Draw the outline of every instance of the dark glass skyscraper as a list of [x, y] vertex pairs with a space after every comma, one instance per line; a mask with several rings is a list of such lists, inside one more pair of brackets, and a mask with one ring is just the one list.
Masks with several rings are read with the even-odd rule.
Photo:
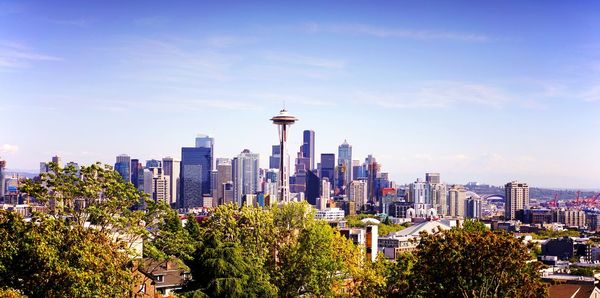
[[138, 171], [140, 168], [139, 160], [137, 159], [131, 159], [131, 169], [130, 167], [131, 175], [131, 181], [134, 185], [137, 189], [139, 185], [138, 178], [139, 180], [139, 173]]
[[310, 130], [305, 130], [303, 133], [303, 145], [301, 146], [302, 154], [303, 152], [303, 157], [309, 158], [310, 160], [309, 164], [309, 168], [305, 170], [311, 170], [315, 169], [315, 135], [314, 131]]
[[308, 202], [309, 204], [317, 206], [317, 198], [319, 198], [321, 193], [320, 189], [321, 183], [321, 179], [312, 171], [307, 171], [306, 174], [306, 185], [305, 198]]
[[180, 190], [181, 200], [180, 206], [186, 208], [201, 206], [203, 195], [210, 195], [211, 187], [212, 157], [212, 148], [206, 147], [182, 147], [182, 155], [180, 175], [181, 191]]
[[334, 183], [335, 171], [335, 154], [331, 153], [325, 153], [321, 154], [321, 163], [320, 161], [321, 169], [321, 179], [323, 179], [327, 178], [330, 183], [332, 184]]
[[117, 171], [126, 183], [131, 181], [131, 160], [130, 156], [123, 154], [116, 157], [116, 162], [114, 167], [115, 171]]

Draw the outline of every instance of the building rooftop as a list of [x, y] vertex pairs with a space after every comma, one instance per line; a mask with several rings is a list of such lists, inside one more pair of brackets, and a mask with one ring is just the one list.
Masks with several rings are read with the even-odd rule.
[[421, 223], [417, 224], [397, 232], [393, 233], [389, 236], [396, 236], [403, 237], [407, 236], [414, 237], [418, 237], [421, 232], [435, 233], [441, 230], [447, 230], [451, 229], [451, 227], [439, 221], [426, 221]]

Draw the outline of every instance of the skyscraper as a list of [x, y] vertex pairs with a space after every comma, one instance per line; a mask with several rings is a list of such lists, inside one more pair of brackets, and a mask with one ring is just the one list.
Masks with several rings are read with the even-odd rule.
[[280, 170], [280, 179], [278, 180], [279, 186], [279, 193], [278, 200], [281, 202], [290, 202], [289, 187], [289, 163], [287, 151], [287, 139], [289, 126], [293, 125], [298, 119], [290, 114], [284, 109], [282, 109], [279, 114], [275, 116], [270, 119], [273, 123], [278, 126], [278, 135], [280, 143], [280, 152], [281, 154], [279, 170]]
[[466, 191], [462, 185], [452, 185], [448, 192], [449, 210], [448, 215], [456, 217], [465, 217], [465, 211]]
[[57, 155], [52, 157], [52, 162], [56, 164], [57, 164], [58, 167], [61, 167], [61, 158]]
[[116, 162], [114, 167], [115, 171], [117, 171], [126, 183], [127, 182], [131, 182], [131, 157], [125, 154], [121, 154], [116, 157]]
[[211, 150], [211, 152], [214, 148], [214, 138], [212, 138], [207, 135], [198, 135], [195, 140], [195, 147], [200, 148], [210, 148]]
[[323, 153], [322, 155], [321, 153], [320, 170], [320, 175], [321, 179], [323, 179], [327, 178], [329, 183], [334, 183], [335, 175], [335, 154], [331, 153]]
[[163, 174], [169, 177], [170, 185], [169, 192], [170, 196], [170, 200], [169, 204], [177, 204], [179, 197], [180, 166], [180, 161], [176, 160], [171, 157], [166, 157], [162, 159], [163, 170]]
[[0, 199], [3, 199], [5, 194], [5, 188], [6, 190], [5, 181], [6, 180], [5, 173], [6, 161], [0, 159]]
[[241, 207], [245, 195], [252, 195], [259, 191], [260, 182], [259, 175], [259, 153], [251, 153], [248, 149], [244, 149], [237, 157], [233, 159], [232, 165], [233, 179], [233, 185], [234, 201]]
[[214, 195], [216, 200], [217, 204], [222, 204], [226, 203], [225, 199], [224, 194], [225, 189], [224, 184], [233, 182], [232, 169], [232, 163], [230, 159], [226, 158], [217, 158], [216, 162], [217, 174], [217, 193]]
[[162, 164], [160, 160], [152, 159], [146, 161], [146, 168], [162, 168]]
[[304, 130], [303, 135], [303, 145], [301, 146], [301, 150], [303, 154], [303, 157], [309, 158], [309, 167], [305, 170], [311, 170], [315, 169], [315, 132], [311, 130]]
[[182, 147], [182, 157], [180, 175], [181, 188], [180, 193], [181, 202], [180, 206], [184, 208], [188, 208], [201, 206], [203, 202], [203, 195], [210, 194], [210, 183], [212, 167], [212, 149], [208, 147]]
[[131, 159], [131, 165], [130, 169], [131, 173], [131, 181], [137, 189], [139, 186], [139, 174], [141, 167], [141, 166], [138, 159]]
[[349, 200], [355, 202], [356, 210], [362, 210], [364, 205], [367, 203], [367, 199], [368, 195], [367, 190], [367, 183], [363, 180], [355, 180], [350, 183], [348, 192], [349, 196]]
[[306, 186], [305, 197], [309, 204], [316, 206], [318, 204], [317, 200], [320, 196], [321, 181], [319, 177], [312, 171], [307, 171], [306, 174]]
[[272, 169], [279, 169], [281, 155], [280, 151], [281, 149], [280, 145], [273, 145], [272, 148], [272, 153], [270, 157], [269, 158], [269, 168]]
[[336, 186], [340, 188], [346, 188], [353, 179], [352, 170], [353, 170], [352, 159], [352, 146], [348, 144], [349, 143], [345, 140], [338, 148], [338, 165], [343, 176], [343, 181], [339, 181]]
[[426, 182], [430, 183], [435, 184], [441, 183], [440, 176], [440, 174], [438, 173], [426, 173]]
[[381, 166], [377, 163], [376, 159], [371, 155], [367, 155], [369, 156], [365, 159], [365, 163], [367, 171], [367, 181], [368, 185], [369, 201], [375, 201], [377, 197], [376, 178], [378, 178], [379, 171]]
[[516, 212], [519, 210], [529, 209], [529, 186], [525, 183], [521, 183], [517, 181], [513, 181], [505, 184], [505, 220], [511, 220], [516, 219]]

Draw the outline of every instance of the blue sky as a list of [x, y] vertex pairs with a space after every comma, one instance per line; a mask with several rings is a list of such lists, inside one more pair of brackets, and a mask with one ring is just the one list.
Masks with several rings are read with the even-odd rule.
[[7, 160], [9, 168], [37, 169], [39, 162], [55, 154], [82, 163], [97, 161], [113, 163], [115, 155], [126, 153], [143, 160], [180, 155], [180, 147], [193, 145], [195, 134], [206, 133], [216, 138], [217, 157], [232, 157], [246, 148], [261, 154], [262, 164], [266, 167], [271, 144], [277, 143], [276, 130], [268, 121], [285, 103], [289, 111], [301, 119], [292, 129], [290, 156], [295, 156], [303, 129], [315, 129], [317, 152], [335, 152], [345, 138], [353, 147], [355, 160], [372, 153], [396, 182], [407, 183], [429, 171], [442, 172], [442, 180], [453, 184], [474, 181], [501, 184], [516, 178], [536, 186], [600, 188], [600, 6], [592, 1], [574, 3], [505, 1], [357, 1], [240, 2], [160, 1], [0, 1], [0, 156]]

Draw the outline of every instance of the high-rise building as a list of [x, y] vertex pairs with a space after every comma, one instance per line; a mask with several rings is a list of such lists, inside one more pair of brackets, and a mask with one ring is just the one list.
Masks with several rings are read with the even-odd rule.
[[206, 147], [182, 147], [182, 157], [180, 175], [180, 181], [181, 187], [180, 194], [181, 202], [180, 206], [187, 208], [198, 207], [203, 204], [203, 195], [210, 195], [211, 188], [212, 156], [212, 148]]
[[378, 178], [378, 175], [381, 168], [381, 165], [377, 163], [376, 159], [372, 155], [368, 155], [368, 156], [365, 160], [368, 187], [369, 198], [369, 202], [370, 201], [374, 202], [377, 198], [376, 178]]
[[293, 125], [298, 119], [290, 114], [284, 109], [282, 109], [279, 114], [275, 116], [270, 119], [273, 123], [278, 126], [278, 135], [280, 143], [280, 152], [281, 154], [279, 170], [280, 170], [280, 179], [278, 180], [279, 186], [279, 193], [278, 200], [281, 202], [290, 202], [289, 175], [289, 160], [287, 152], [287, 139], [289, 126]]
[[437, 184], [441, 183], [440, 176], [440, 174], [438, 173], [426, 173], [426, 182], [432, 184]]
[[181, 168], [179, 160], [176, 160], [171, 157], [166, 157], [162, 159], [163, 171], [163, 175], [169, 176], [170, 186], [169, 191], [170, 199], [169, 204], [173, 204], [177, 205], [179, 198], [179, 192], [180, 170]]
[[326, 202], [330, 200], [331, 196], [331, 185], [327, 178], [323, 178], [322, 180], [321, 178], [321, 194], [320, 198], [321, 200]]
[[137, 188], [153, 197], [154, 187], [154, 183], [153, 179], [155, 174], [155, 171], [157, 171], [157, 167], [152, 169], [143, 169], [141, 172], [140, 186]]
[[307, 169], [305, 170], [309, 171], [315, 169], [315, 132], [311, 130], [304, 130], [303, 135], [303, 145], [301, 146], [301, 150], [303, 154], [303, 157], [309, 158], [309, 165]]
[[5, 181], [6, 181], [5, 173], [6, 161], [0, 159], [0, 199], [4, 198], [6, 187]]
[[61, 158], [57, 155], [55, 156], [53, 156], [52, 159], [52, 163], [58, 164], [56, 165], [59, 167], [61, 167]]
[[365, 167], [362, 165], [361, 165], [359, 160], [353, 160], [352, 163], [352, 169], [353, 167], [352, 174], [352, 180], [358, 180], [365, 179], [366, 181], [367, 177]]
[[309, 204], [316, 206], [318, 205], [317, 199], [321, 196], [320, 190], [321, 186], [321, 181], [319, 177], [313, 172], [315, 171], [307, 171], [306, 174], [306, 186], [305, 197]]
[[352, 157], [352, 145], [348, 144], [347, 140], [343, 140], [345, 141], [338, 148], [338, 166], [340, 170], [343, 180], [339, 179], [336, 186], [341, 189], [343, 189], [347, 187], [353, 179], [352, 170], [353, 170]]
[[321, 153], [320, 171], [320, 175], [321, 179], [327, 179], [329, 183], [334, 183], [335, 181], [335, 154], [331, 153], [323, 153], [322, 155]]
[[233, 183], [232, 168], [232, 164], [230, 159], [226, 158], [217, 158], [216, 162], [217, 174], [217, 185], [218, 187], [216, 195], [214, 195], [217, 204], [222, 204], [226, 203], [224, 195], [225, 188], [222, 186], [226, 183]]
[[452, 185], [449, 190], [448, 193], [449, 210], [448, 213], [449, 216], [458, 217], [464, 217], [465, 215], [466, 189], [461, 185]]
[[349, 200], [355, 202], [356, 210], [363, 210], [363, 206], [367, 203], [368, 198], [367, 185], [366, 181], [362, 180], [355, 180], [350, 183], [348, 192], [349, 196]]
[[114, 167], [115, 171], [117, 171], [126, 183], [127, 182], [131, 182], [131, 157], [125, 154], [121, 154], [116, 157], [116, 162]]
[[212, 153], [214, 147], [214, 138], [212, 138], [207, 135], [198, 135], [195, 140], [195, 147], [200, 148], [210, 148]]
[[409, 185], [409, 196], [408, 201], [417, 204], [430, 204], [430, 202], [428, 202], [428, 188], [426, 182], [423, 181], [419, 178], [414, 182]]
[[516, 219], [516, 212], [520, 210], [529, 209], [529, 186], [525, 183], [521, 183], [517, 181], [513, 181], [505, 184], [505, 220], [511, 220]]
[[478, 219], [482, 217], [482, 203], [481, 199], [472, 197], [466, 200], [466, 207], [465, 205], [466, 210], [465, 217], [468, 218], [474, 218]]
[[[437, 210], [438, 215], [445, 215], [448, 213], [447, 208], [448, 210], [447, 197], [447, 188], [445, 184], [432, 182], [427, 182], [428, 192], [429, 197], [428, 201], [430, 201], [433, 208]], [[437, 179], [432, 181], [439, 181], [439, 175]]]
[[234, 200], [241, 207], [245, 195], [254, 195], [260, 190], [259, 167], [259, 153], [251, 153], [248, 149], [244, 149], [237, 157], [233, 159], [232, 165]]
[[146, 161], [146, 165], [145, 167], [150, 169], [153, 168], [162, 168], [162, 164], [160, 160], [152, 159]]
[[272, 169], [279, 169], [281, 155], [280, 151], [281, 149], [280, 145], [273, 145], [272, 148], [272, 153], [270, 157], [269, 158], [269, 168]]
[[138, 159], [131, 159], [131, 165], [130, 169], [131, 173], [131, 181], [137, 189], [138, 187], [139, 189], [139, 173], [141, 169], [141, 164], [140, 164]]
[[153, 175], [153, 180], [152, 185], [153, 191], [152, 196], [155, 202], [161, 201], [166, 203], [170, 203], [173, 201], [170, 197], [171, 192], [170, 189], [171, 182], [170, 181], [170, 176], [166, 175], [163, 175], [162, 171], [158, 171], [157, 168], [154, 168]]

